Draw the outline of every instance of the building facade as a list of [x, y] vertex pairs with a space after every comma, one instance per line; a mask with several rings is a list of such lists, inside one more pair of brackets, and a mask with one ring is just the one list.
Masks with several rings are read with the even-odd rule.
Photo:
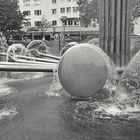
[[99, 27], [98, 25], [95, 27], [91, 26], [86, 28], [85, 27], [81, 27], [81, 21], [80, 23], [79, 13], [77, 9], [77, 4], [76, 0], [19, 0], [19, 4], [21, 12], [23, 12], [27, 15], [26, 16], [27, 21], [24, 22], [24, 26], [23, 29], [25, 29], [25, 30], [31, 27], [37, 26], [37, 27], [41, 26], [42, 17], [44, 17], [49, 21], [52, 23], [52, 27], [46, 30], [48, 31], [45, 31], [49, 33], [56, 32], [62, 33], [65, 32], [71, 34], [76, 34], [80, 32], [82, 32], [81, 33], [86, 31], [90, 33], [91, 32], [95, 32], [95, 33], [99, 31]]
[[52, 22], [53, 26], [62, 26], [62, 18], [65, 17], [66, 17], [67, 21], [65, 24], [67, 26], [76, 26], [80, 25], [79, 20], [79, 12], [77, 11], [77, 7], [76, 0], [20, 0], [19, 2], [20, 10], [26, 14], [26, 19], [28, 19], [28, 23], [25, 25], [26, 27], [33, 26], [39, 26], [39, 24], [41, 21], [41, 17], [45, 16], [47, 19], [47, 20]]

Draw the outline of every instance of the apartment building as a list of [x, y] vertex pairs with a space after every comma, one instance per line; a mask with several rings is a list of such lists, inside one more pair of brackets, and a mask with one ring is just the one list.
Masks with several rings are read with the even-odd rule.
[[66, 18], [65, 25], [68, 26], [78, 26], [80, 25], [79, 20], [79, 12], [77, 11], [77, 7], [76, 0], [20, 0], [19, 3], [20, 9], [22, 12], [24, 11], [26, 15], [26, 19], [28, 19], [28, 22], [25, 23], [25, 27], [35, 26], [39, 26], [41, 21], [41, 17], [44, 16], [46, 17], [48, 21], [51, 21], [53, 26], [62, 26], [63, 22], [62, 21], [63, 18]]
[[[26, 19], [28, 19], [29, 20], [24, 23], [24, 29], [28, 29], [29, 27], [40, 26], [41, 24], [41, 18], [44, 16], [49, 21], [52, 23], [52, 27], [47, 30], [47, 32], [64, 32], [64, 29], [65, 31], [66, 32], [73, 33], [77, 33], [83, 31], [83, 32], [87, 31], [91, 32], [93, 31], [98, 32], [99, 28], [99, 27], [94, 28], [92, 27], [84, 28], [86, 27], [81, 27], [81, 25], [79, 17], [79, 13], [77, 9], [77, 5], [76, 0], [19, 0], [19, 3], [20, 9], [22, 12], [24, 11], [26, 15]], [[64, 28], [65, 26], [65, 29]]]

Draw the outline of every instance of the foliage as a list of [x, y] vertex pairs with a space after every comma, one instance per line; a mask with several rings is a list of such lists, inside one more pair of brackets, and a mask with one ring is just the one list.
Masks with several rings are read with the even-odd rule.
[[8, 34], [9, 36], [9, 33], [13, 33], [11, 32], [16, 31], [22, 28], [22, 20], [24, 19], [24, 15], [20, 12], [18, 5], [17, 0], [0, 0], [0, 31], [1, 31], [5, 34], [6, 38]]
[[140, 17], [140, 0], [133, 0], [132, 7], [132, 21], [133, 21]]
[[[99, 19], [99, 0], [77, 0], [78, 8], [79, 13], [80, 11], [80, 16], [85, 26], [87, 26], [91, 23], [91, 19]], [[132, 22], [138, 18], [140, 17], [140, 0], [132, 0]]]
[[45, 15], [41, 17], [41, 27], [46, 30], [52, 26], [52, 23], [49, 21], [48, 20], [45, 16]]
[[43, 35], [43, 40], [45, 40], [45, 33], [52, 25], [53, 24], [49, 21], [48, 20], [45, 16], [45, 15], [41, 17], [41, 28]]
[[99, 8], [98, 4], [98, 0], [79, 0], [77, 1], [78, 7], [78, 11], [80, 12], [80, 16], [83, 22], [86, 27], [91, 23], [91, 20], [99, 19], [99, 10], [98, 6]]

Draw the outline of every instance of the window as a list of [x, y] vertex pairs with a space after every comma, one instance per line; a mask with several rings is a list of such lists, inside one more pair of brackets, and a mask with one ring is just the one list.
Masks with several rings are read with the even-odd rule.
[[76, 20], [74, 20], [74, 25], [77, 26], [78, 26], [78, 21]]
[[52, 14], [56, 14], [56, 9], [52, 9]]
[[39, 26], [38, 27], [42, 26], [42, 22], [40, 21], [35, 21], [35, 26]]
[[25, 16], [30, 16], [31, 14], [31, 12], [29, 11], [24, 11]]
[[41, 10], [36, 10], [35, 9], [34, 14], [38, 16], [39, 15], [41, 15]]
[[73, 20], [68, 20], [68, 24], [69, 26], [73, 25]]
[[40, 5], [41, 4], [41, 0], [34, 0], [34, 5]]
[[131, 28], [131, 33], [134, 33], [134, 24], [132, 24], [130, 30]]
[[65, 8], [60, 8], [61, 13], [65, 13]]
[[52, 26], [56, 26], [57, 25], [57, 21], [55, 20], [52, 21]]
[[71, 7], [67, 7], [67, 13], [70, 13], [71, 11]]
[[25, 7], [30, 6], [30, 0], [23, 0], [23, 6]]
[[77, 12], [77, 7], [73, 7], [73, 12]]
[[53, 5], [55, 2], [56, 4], [56, 0], [52, 0]]

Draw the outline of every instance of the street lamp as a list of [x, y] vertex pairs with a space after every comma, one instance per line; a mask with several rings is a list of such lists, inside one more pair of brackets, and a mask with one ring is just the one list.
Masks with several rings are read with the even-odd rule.
[[63, 27], [63, 31], [64, 41], [63, 40], [64, 43], [64, 47], [65, 45], [65, 24], [67, 17], [66, 16], [62, 16], [61, 20], [62, 20]]

